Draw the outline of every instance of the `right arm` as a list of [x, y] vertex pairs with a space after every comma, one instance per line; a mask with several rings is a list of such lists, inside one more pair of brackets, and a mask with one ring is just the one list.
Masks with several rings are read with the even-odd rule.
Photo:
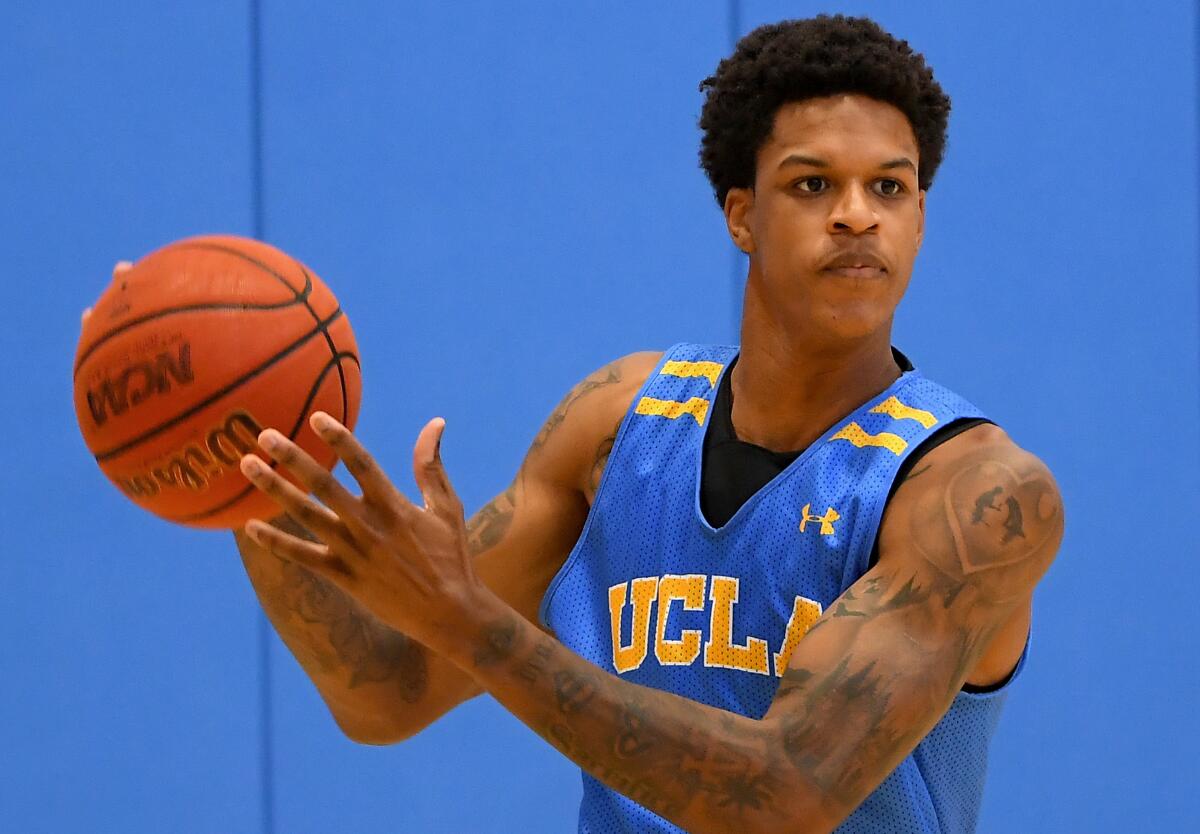
[[[240, 530], [234, 533], [246, 570], [267, 616], [315, 685], [344, 734], [361, 743], [388, 744], [408, 738], [458, 704], [480, 693], [479, 687], [454, 664], [380, 622], [333, 585], [304, 568], [282, 560], [255, 544]], [[512, 484], [468, 521], [469, 544], [480, 580], [533, 623], [543, 594], [579, 536], [619, 424], [636, 391], [657, 362], [658, 353], [631, 354], [604, 367], [578, 383], [543, 424]], [[284, 515], [274, 524], [298, 535], [308, 535], [302, 526]]]

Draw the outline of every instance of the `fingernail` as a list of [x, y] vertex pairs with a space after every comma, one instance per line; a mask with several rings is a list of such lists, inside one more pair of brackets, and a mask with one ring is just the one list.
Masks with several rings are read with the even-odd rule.
[[247, 535], [257, 544], [262, 544], [260, 522], [254, 520], [247, 523], [244, 528]]
[[267, 451], [275, 451], [281, 447], [281, 436], [274, 429], [268, 429], [260, 433], [258, 440], [260, 446]]
[[332, 429], [332, 422], [330, 417], [323, 412], [315, 412], [311, 419], [311, 425], [318, 431], [327, 431]]
[[247, 455], [242, 460], [241, 464], [243, 472], [249, 475], [258, 475], [265, 472], [266, 468], [262, 461], [257, 457], [252, 455]]

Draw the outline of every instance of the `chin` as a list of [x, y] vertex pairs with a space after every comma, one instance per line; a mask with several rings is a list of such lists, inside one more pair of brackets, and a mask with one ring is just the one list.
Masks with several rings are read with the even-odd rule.
[[860, 341], [876, 333], [882, 328], [887, 327], [893, 313], [891, 308], [884, 309], [869, 303], [831, 305], [825, 309], [819, 319], [821, 329], [834, 341]]

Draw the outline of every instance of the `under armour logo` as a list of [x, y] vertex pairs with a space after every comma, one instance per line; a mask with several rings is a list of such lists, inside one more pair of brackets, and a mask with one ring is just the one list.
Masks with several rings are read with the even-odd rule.
[[815, 514], [811, 512], [811, 504], [806, 504], [802, 509], [802, 518], [799, 525], [799, 532], [804, 533], [809, 523], [820, 523], [820, 535], [834, 535], [834, 522], [840, 519], [840, 515], [834, 508], [830, 507], [823, 516]]

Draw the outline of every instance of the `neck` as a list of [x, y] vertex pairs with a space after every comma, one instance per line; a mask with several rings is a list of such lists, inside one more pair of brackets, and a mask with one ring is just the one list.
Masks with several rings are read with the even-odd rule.
[[748, 285], [741, 329], [741, 350], [731, 378], [733, 397], [732, 423], [738, 438], [778, 452], [805, 449], [833, 424], [894, 382], [902, 374], [891, 352], [891, 320], [877, 331], [859, 339], [835, 340], [793, 323], [786, 325], [771, 316], [768, 305]]

